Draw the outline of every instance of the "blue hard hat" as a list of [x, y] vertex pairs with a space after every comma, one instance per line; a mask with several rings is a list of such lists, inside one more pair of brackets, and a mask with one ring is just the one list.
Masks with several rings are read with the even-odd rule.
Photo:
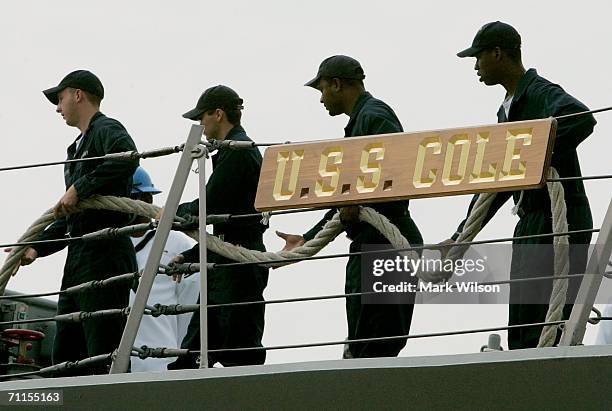
[[133, 175], [132, 184], [132, 189], [131, 194], [147, 193], [158, 194], [162, 192], [162, 191], [154, 187], [154, 186], [149, 175], [143, 168], [139, 166]]

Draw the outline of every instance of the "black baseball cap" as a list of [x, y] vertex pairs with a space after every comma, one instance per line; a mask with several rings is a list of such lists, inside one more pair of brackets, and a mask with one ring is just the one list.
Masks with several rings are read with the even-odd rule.
[[470, 47], [456, 54], [459, 57], [473, 57], [483, 50], [495, 47], [499, 47], [503, 49], [520, 49], [521, 45], [521, 38], [518, 32], [511, 25], [498, 21], [494, 21], [486, 24], [480, 28], [473, 40], [471, 47]]
[[316, 77], [305, 84], [305, 86], [316, 88], [319, 82], [322, 77], [350, 79], [363, 80], [365, 77], [364, 71], [359, 62], [351, 57], [343, 55], [336, 55], [326, 58], [320, 65]]
[[210, 110], [218, 109], [243, 109], [243, 101], [234, 90], [229, 87], [222, 85], [216, 85], [218, 86], [211, 87], [204, 91], [198, 100], [195, 108], [183, 114], [183, 117], [192, 120], [197, 121], [201, 118], [203, 113]]
[[92, 94], [103, 100], [104, 94], [104, 88], [98, 77], [89, 71], [85, 70], [78, 70], [70, 73], [61, 80], [58, 86], [43, 91], [43, 92], [50, 102], [56, 105], [59, 103], [58, 95], [61, 91], [69, 87], [82, 90]]

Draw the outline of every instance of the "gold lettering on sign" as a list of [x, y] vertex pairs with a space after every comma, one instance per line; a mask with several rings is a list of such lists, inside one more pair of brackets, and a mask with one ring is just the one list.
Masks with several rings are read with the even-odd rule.
[[[335, 192], [338, 186], [340, 171], [337, 165], [342, 163], [342, 149], [339, 147], [328, 147], [321, 153], [319, 167], [319, 174], [322, 178], [317, 180], [315, 186], [315, 195], [318, 197], [323, 197], [332, 196]], [[328, 185], [324, 180], [324, 179], [328, 177], [331, 177]], [[332, 159], [332, 166], [328, 165], [330, 159]]]
[[324, 208], [402, 200], [477, 193], [536, 189], [545, 185], [545, 172], [551, 162], [557, 122], [550, 118], [544, 119], [407, 133], [397, 133], [295, 143], [271, 146], [265, 150], [254, 207], [261, 211], [308, 207]]
[[[366, 145], [361, 153], [360, 168], [363, 173], [369, 174], [373, 175], [370, 182], [366, 182], [366, 176], [358, 176], [357, 181], [357, 191], [360, 193], [367, 193], [375, 191], [379, 184], [381, 175], [381, 165], [380, 163], [384, 158], [385, 151], [383, 143], [374, 143]], [[369, 162], [369, 158], [372, 153], [374, 153], [376, 162]]]
[[[291, 199], [295, 193], [301, 161], [304, 156], [304, 150], [297, 150], [293, 151], [282, 151], [277, 154], [277, 170], [273, 190], [273, 198], [278, 201]], [[287, 162], [291, 156], [291, 168], [287, 190], [283, 189], [283, 184]]]
[[436, 179], [437, 173], [437, 169], [433, 169], [429, 170], [427, 179], [422, 177], [426, 151], [429, 147], [433, 149], [433, 154], [440, 154], [441, 150], [441, 145], [440, 138], [437, 136], [423, 139], [418, 146], [418, 150], [414, 176], [413, 179], [413, 183], [416, 188], [424, 188], [432, 186]]
[[[447, 144], [447, 150], [446, 150], [444, 166], [442, 176], [442, 181], [444, 185], [456, 185], [461, 183], [465, 176], [470, 145], [468, 134], [459, 134], [452, 137]], [[458, 168], [458, 174], [454, 175], [451, 175], [451, 170], [453, 162], [454, 152], [457, 145], [463, 146], [461, 148], [460, 158]]]
[[482, 172], [482, 168], [486, 149], [486, 145], [489, 141], [489, 134], [487, 131], [482, 133], [477, 133], [476, 138], [476, 143], [477, 147], [473, 170], [469, 178], [469, 183], [478, 183], [491, 182], [495, 181], [497, 170], [497, 163], [490, 163], [487, 168], [487, 171]]
[[507, 138], [506, 136], [507, 143], [504, 161], [501, 173], [499, 180], [502, 181], [524, 179], [526, 170], [526, 161], [518, 161], [518, 168], [511, 168], [513, 160], [520, 160], [520, 148], [515, 148], [516, 140], [523, 139], [522, 145], [525, 146], [531, 145], [532, 137], [532, 128], [526, 128], [524, 129], [511, 129], [507, 131]]

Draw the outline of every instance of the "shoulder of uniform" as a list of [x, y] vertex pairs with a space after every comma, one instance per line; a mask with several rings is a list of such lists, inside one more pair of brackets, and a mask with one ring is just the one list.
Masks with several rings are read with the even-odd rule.
[[104, 116], [99, 119], [98, 122], [101, 126], [106, 126], [119, 127], [124, 128], [124, 126], [117, 120], [116, 119]]
[[237, 161], [257, 161], [261, 162], [261, 153], [257, 147], [252, 147], [250, 148], [240, 149], [236, 149], [226, 148], [221, 150], [220, 154], [225, 158], [230, 158]]
[[126, 129], [118, 120], [104, 116], [97, 119], [93, 125], [94, 129], [102, 133], [114, 133], [118, 132], [128, 134]]
[[564, 90], [560, 85], [549, 80], [539, 75], [536, 75], [531, 82], [528, 87], [535, 91], [548, 91], [554, 89], [559, 89]]
[[542, 77], [537, 77], [532, 83], [528, 89], [528, 93], [538, 102], [548, 101], [550, 99], [556, 99], [562, 96], [567, 94], [563, 88], [558, 84], [552, 82]]
[[381, 101], [380, 104], [374, 104], [362, 111], [360, 116], [363, 121], [391, 120], [395, 121], [396, 116], [394, 112], [388, 105]]
[[393, 113], [393, 110], [388, 104], [381, 100], [376, 98], [372, 98], [365, 102], [364, 108], [366, 112], [379, 113]]
[[236, 141], [254, 141], [245, 133], [240, 133], [236, 135], [234, 139]]

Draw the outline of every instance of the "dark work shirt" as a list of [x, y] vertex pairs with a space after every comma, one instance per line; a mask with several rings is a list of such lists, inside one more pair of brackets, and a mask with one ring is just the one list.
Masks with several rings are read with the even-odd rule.
[[[132, 176], [138, 165], [138, 161], [112, 160], [96, 160], [66, 164], [64, 168], [65, 185], [67, 189], [74, 185], [80, 200], [90, 197], [94, 194], [108, 196], [129, 197], [132, 181]], [[98, 111], [91, 119], [87, 129], [77, 150], [78, 138], [67, 148], [67, 159], [105, 156], [106, 154], [137, 150], [134, 142], [124, 127], [116, 120], [107, 117]], [[125, 225], [129, 219], [128, 214], [102, 210], [87, 210], [81, 212], [62, 217], [57, 220], [44, 231], [39, 239], [46, 240], [63, 238], [67, 234], [78, 236], [107, 227], [117, 227]], [[67, 245], [66, 241], [35, 246], [39, 256], [46, 256], [62, 249]]]
[[[206, 185], [206, 205], [208, 214], [231, 214], [235, 215], [256, 213], [254, 206], [262, 161], [261, 153], [257, 147], [245, 149], [237, 149], [223, 148], [212, 156], [213, 170]], [[215, 234], [224, 234], [235, 238], [262, 234], [268, 226], [260, 223], [261, 217], [250, 219], [241, 219], [224, 223], [214, 224], [213, 229]], [[199, 216], [199, 198], [191, 202], [180, 204], [177, 211], [178, 216], [192, 215]], [[245, 141], [252, 141], [241, 126], [234, 126], [224, 140]], [[184, 254], [189, 260], [197, 261], [197, 247]]]
[[[364, 92], [359, 97], [351, 113], [349, 121], [345, 129], [345, 137], [363, 136], [404, 132], [399, 119], [392, 109], [387, 104], [380, 100], [375, 98], [368, 92]], [[408, 205], [408, 201], [394, 201], [392, 202], [369, 204], [364, 204], [391, 218], [398, 215], [402, 215], [407, 211]], [[327, 212], [321, 221], [318, 222], [313, 228], [303, 235], [306, 241], [312, 239], [335, 214], [336, 210], [335, 208]], [[348, 231], [352, 231], [349, 227]]]
[[[498, 122], [518, 121], [540, 119], [585, 111], [589, 111], [585, 105], [563, 90], [561, 86], [553, 83], [538, 75], [535, 69], [529, 69], [521, 78], [517, 86], [507, 119], [503, 107], [497, 111]], [[592, 133], [596, 122], [592, 114], [558, 120], [555, 140], [551, 164], [558, 172], [561, 177], [581, 176], [581, 171], [576, 150], [578, 145]], [[547, 187], [525, 191], [520, 205], [521, 213], [537, 211], [551, 214], [551, 205]], [[564, 181], [563, 184], [566, 203], [569, 208], [573, 206], [589, 206], [582, 181]], [[483, 227], [504, 203], [512, 196], [516, 204], [520, 196], [520, 192], [498, 192], [494, 201], [483, 223]], [[463, 220], [453, 238], [456, 239], [462, 230], [466, 220]], [[478, 194], [472, 200], [468, 213], [474, 207]]]

